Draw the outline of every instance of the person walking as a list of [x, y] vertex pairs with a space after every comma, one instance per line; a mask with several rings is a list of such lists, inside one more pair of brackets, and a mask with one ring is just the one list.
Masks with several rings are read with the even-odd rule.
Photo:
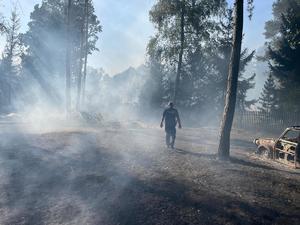
[[[168, 104], [168, 108], [164, 110], [160, 126], [162, 129], [164, 124], [165, 124], [166, 140], [166, 144], [169, 149], [170, 147], [174, 150], [174, 146], [176, 137], [176, 128], [177, 122], [180, 130], [182, 128], [181, 123], [181, 122], [178, 111], [174, 106], [173, 102], [171, 102]], [[170, 142], [170, 138], [172, 139]]]

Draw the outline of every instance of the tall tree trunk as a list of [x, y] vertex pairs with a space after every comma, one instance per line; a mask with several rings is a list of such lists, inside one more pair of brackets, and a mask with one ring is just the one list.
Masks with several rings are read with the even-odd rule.
[[176, 78], [174, 88], [174, 90], [173, 101], [175, 105], [178, 99], [178, 92], [180, 80], [180, 78], [182, 75], [182, 61], [184, 49], [185, 35], [184, 31], [185, 25], [184, 16], [185, 18], [185, 6], [183, 2], [182, 5], [181, 10], [180, 29], [180, 51], [178, 57], [178, 61]]
[[11, 105], [12, 100], [11, 102], [12, 94], [12, 89], [11, 84], [8, 84], [8, 105]]
[[67, 25], [66, 34], [66, 75], [66, 110], [67, 114], [69, 114], [71, 110], [71, 50], [70, 41], [71, 43], [70, 36], [70, 28], [71, 12], [72, 0], [68, 0], [67, 11], [67, 22], [66, 27]]
[[7, 88], [8, 86], [7, 91], [7, 105], [11, 105], [11, 94], [12, 88], [11, 88], [13, 81], [13, 76], [12, 78], [14, 70], [13, 65], [13, 49], [11, 44], [9, 51], [8, 61], [7, 70], [8, 74], [7, 79]]
[[85, 48], [84, 61], [83, 76], [82, 93], [82, 104], [86, 103], [85, 102], [85, 97], [86, 85], [87, 67], [88, 49], [88, 40], [89, 18], [89, 7], [88, 9], [89, 0], [85, 0], [85, 20], [86, 18], [85, 25]]
[[233, 44], [230, 61], [228, 78], [227, 89], [224, 111], [221, 125], [219, 146], [218, 150], [218, 154], [219, 158], [224, 159], [228, 159], [230, 154], [230, 135], [234, 116], [237, 94], [238, 78], [241, 49], [243, 29], [243, 0], [235, 0], [235, 12], [234, 25]]
[[83, 47], [85, 39], [85, 34], [84, 30], [85, 22], [85, 14], [82, 23], [80, 39], [80, 44], [79, 63], [78, 67], [77, 82], [77, 92], [76, 107], [77, 111], [80, 111], [81, 98], [82, 86], [82, 74], [84, 51]]

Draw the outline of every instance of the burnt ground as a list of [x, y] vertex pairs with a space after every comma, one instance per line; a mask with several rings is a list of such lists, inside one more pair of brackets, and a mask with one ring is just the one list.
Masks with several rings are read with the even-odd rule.
[[170, 150], [164, 147], [164, 130], [139, 128], [117, 128], [109, 127], [98, 129], [72, 129], [40, 133], [25, 132], [16, 127], [13, 131], [2, 129], [0, 137], [0, 225], [17, 224], [69, 224], [138, 225], [233, 224], [300, 224], [300, 172], [269, 161], [260, 160], [252, 154], [256, 147], [250, 142], [256, 134], [250, 134], [234, 129], [232, 137], [232, 159], [226, 163], [215, 159], [217, 130], [209, 128], [195, 129], [184, 129], [178, 132], [177, 150]]

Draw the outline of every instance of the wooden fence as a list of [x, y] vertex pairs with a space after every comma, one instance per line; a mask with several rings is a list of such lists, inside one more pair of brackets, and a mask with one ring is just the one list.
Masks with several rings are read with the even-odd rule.
[[255, 111], [247, 111], [243, 112], [240, 112], [235, 114], [234, 125], [235, 128], [246, 129], [253, 129], [257, 130], [261, 129], [268, 130], [282, 130], [286, 128], [286, 127], [300, 125], [300, 114], [298, 113], [282, 112], [277, 112], [271, 113]]

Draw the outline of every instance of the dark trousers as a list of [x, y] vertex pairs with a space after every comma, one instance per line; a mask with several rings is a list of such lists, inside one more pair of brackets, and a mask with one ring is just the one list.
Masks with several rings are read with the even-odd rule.
[[[167, 127], [165, 128], [166, 136], [166, 144], [167, 146], [171, 146], [173, 147], [175, 143], [176, 133], [176, 128], [174, 127]], [[171, 138], [171, 143], [170, 141]]]

